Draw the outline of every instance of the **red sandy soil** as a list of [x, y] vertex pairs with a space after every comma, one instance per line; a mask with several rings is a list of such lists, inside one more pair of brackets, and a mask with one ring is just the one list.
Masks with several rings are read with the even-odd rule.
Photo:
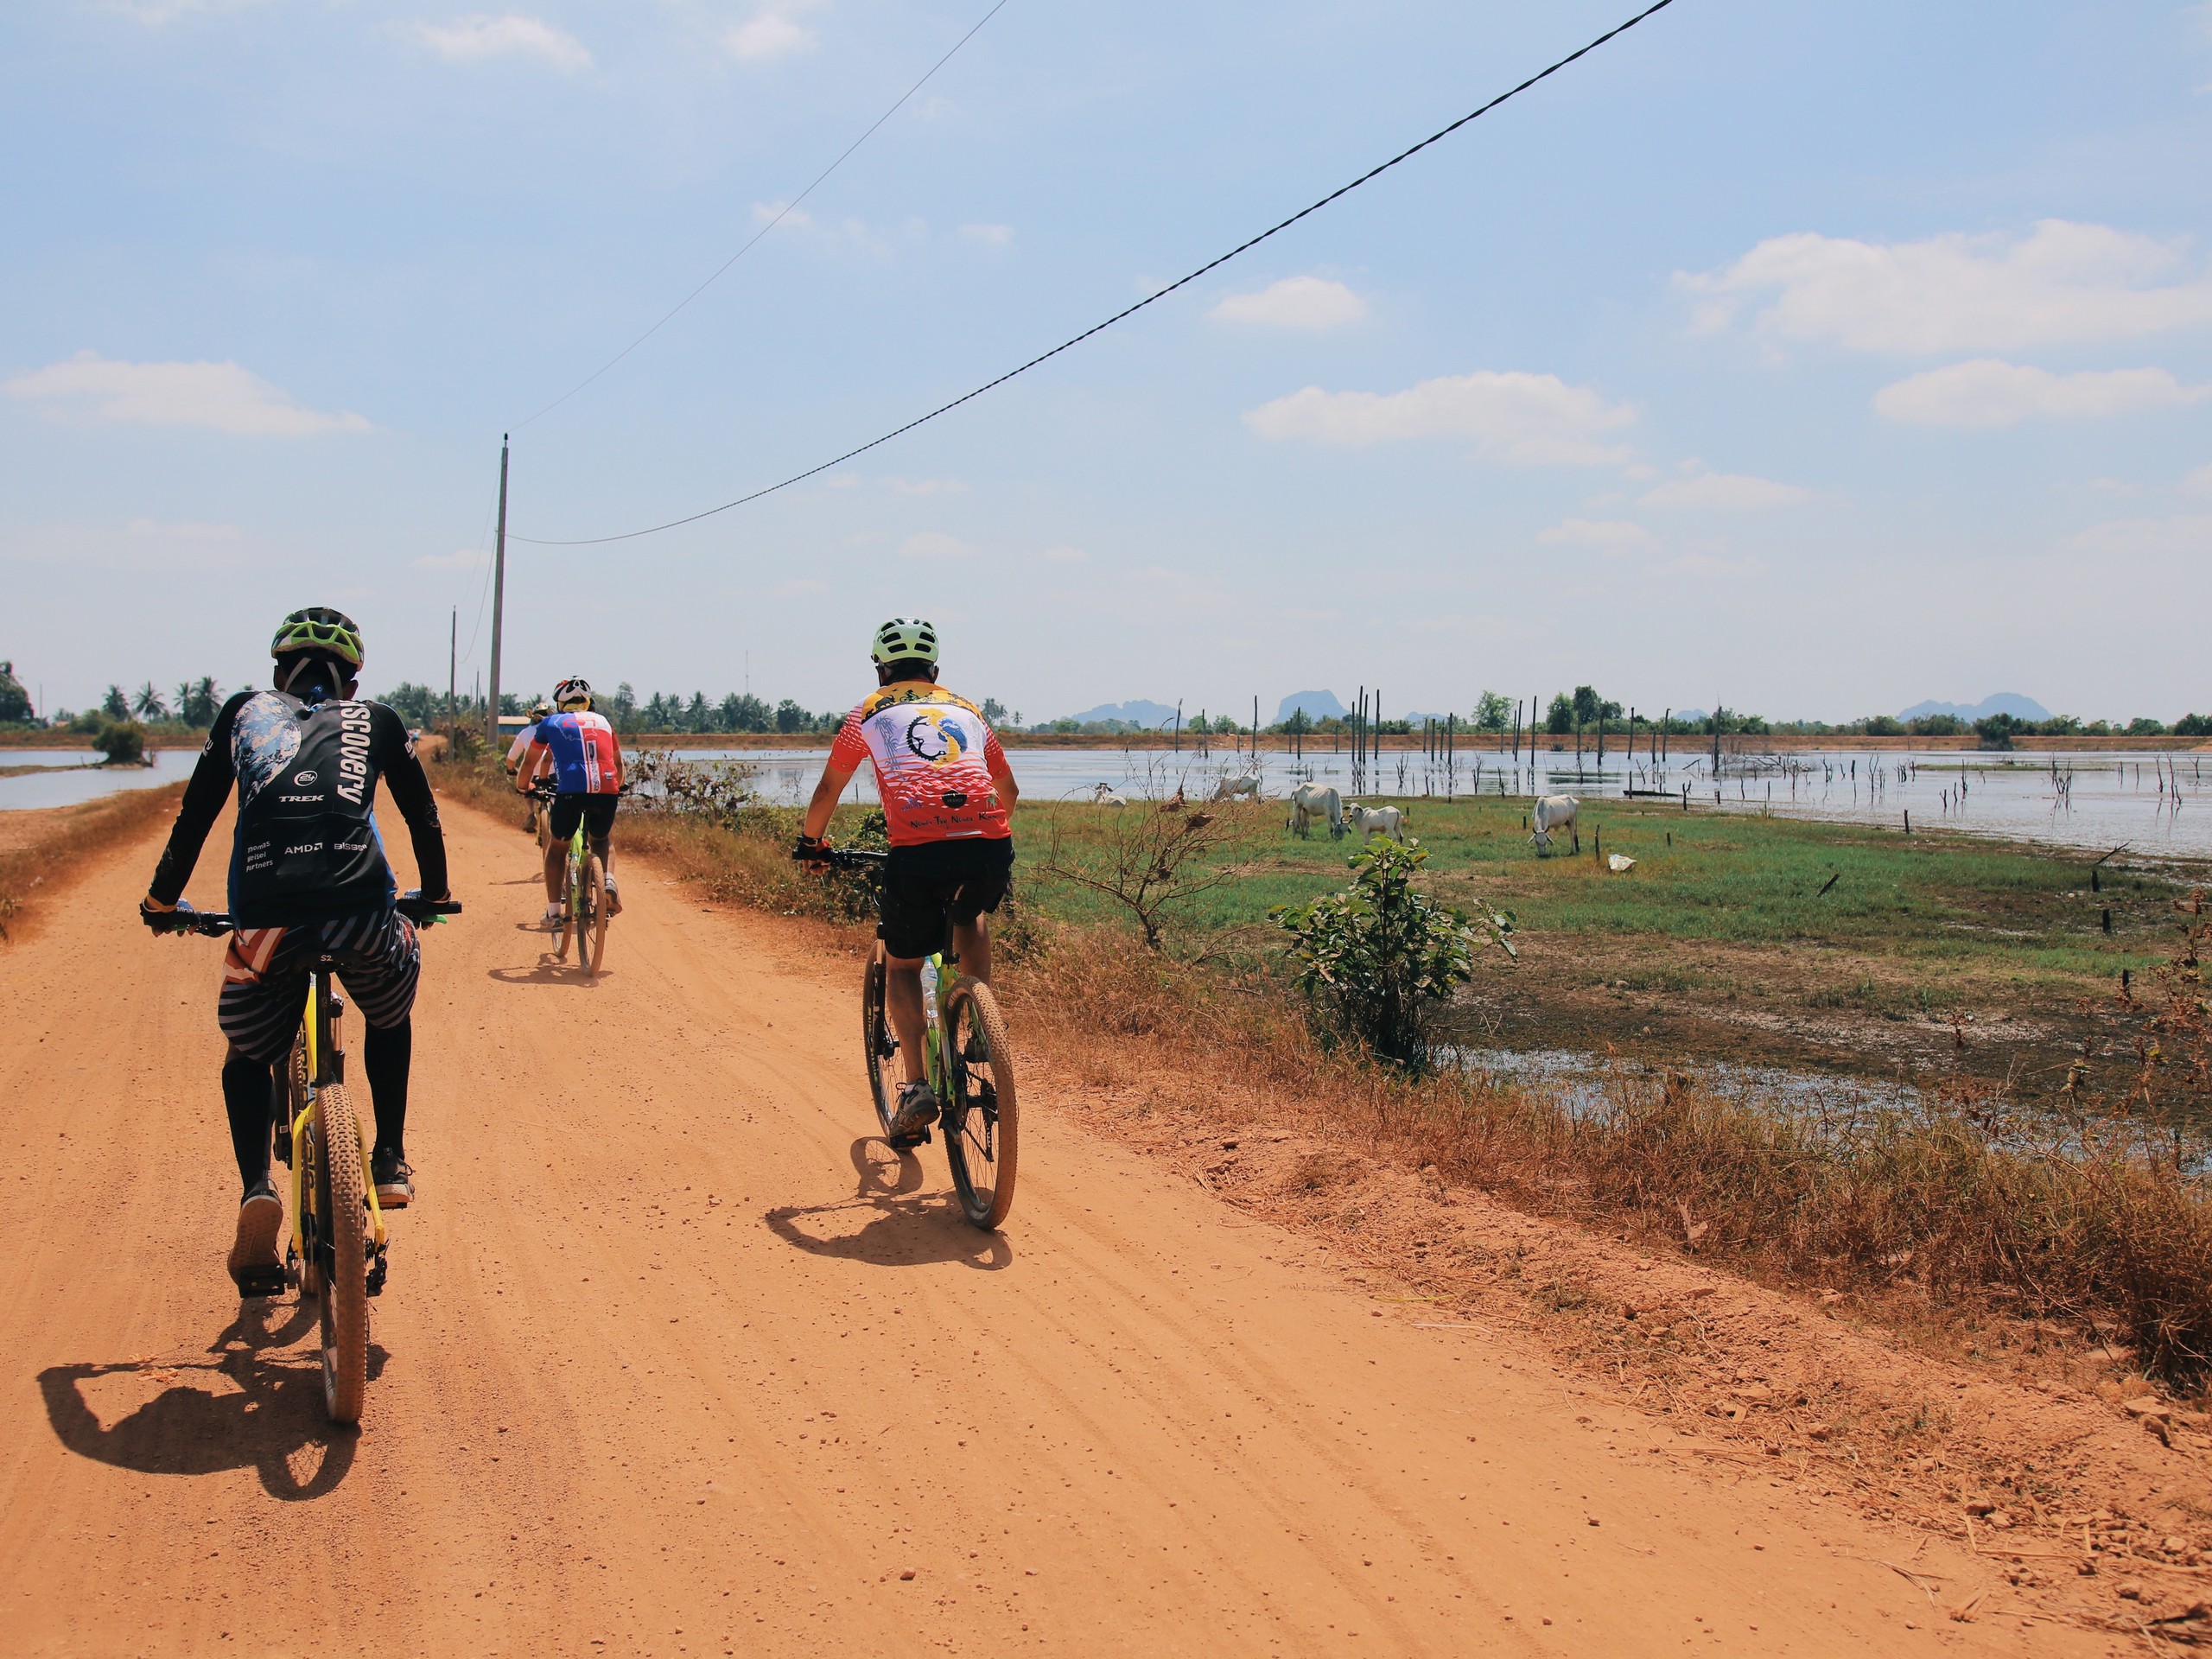
[[[1290, 1140], [1255, 1144], [1184, 1115], [1129, 1120], [1127, 1099], [1039, 1064], [1027, 1090], [1020, 1193], [1003, 1235], [972, 1231], [953, 1207], [938, 1147], [900, 1163], [870, 1137], [850, 960], [763, 917], [705, 911], [684, 888], [633, 864], [596, 983], [545, 957], [533, 847], [512, 828], [456, 806], [448, 826], [465, 917], [427, 937], [410, 1142], [423, 1202], [395, 1220], [391, 1287], [374, 1307], [369, 1412], [358, 1433], [324, 1423], [310, 1322], [290, 1299], [241, 1308], [220, 1267], [236, 1194], [217, 1090], [216, 944], [146, 936], [132, 914], [157, 844], [150, 835], [83, 874], [63, 925], [0, 952], [4, 1147], [0, 1346], [15, 1404], [0, 1419], [0, 1652], [27, 1655], [444, 1654], [2106, 1654], [2171, 1605], [2187, 1567], [2134, 1568], [2160, 1606], [2114, 1597], [2113, 1568], [2077, 1581], [2063, 1529], [2020, 1501], [2012, 1532], [2061, 1588], [2020, 1590], [2016, 1558], [1976, 1552], [1932, 1486], [1866, 1443], [1856, 1390], [1942, 1395], [1982, 1445], [2072, 1447], [2066, 1496], [2098, 1487], [2107, 1505], [2198, 1500], [2202, 1455], [2179, 1427], [2171, 1450], [2094, 1396], [2057, 1397], [1892, 1351], [1875, 1335], [1681, 1260], [1658, 1260]], [[1572, 1351], [1503, 1285], [1533, 1259], [1703, 1343], [1662, 1387], [1701, 1391], [1662, 1417], [1637, 1373]], [[191, 896], [220, 905], [221, 825]]]

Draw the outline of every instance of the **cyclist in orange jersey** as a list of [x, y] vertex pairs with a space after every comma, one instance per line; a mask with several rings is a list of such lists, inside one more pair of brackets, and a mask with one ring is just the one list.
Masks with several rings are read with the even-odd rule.
[[880, 928], [887, 954], [886, 1006], [899, 1048], [904, 1078], [891, 1133], [911, 1135], [936, 1120], [940, 1108], [925, 1078], [921, 963], [950, 943], [963, 974], [988, 982], [992, 959], [985, 914], [996, 911], [1009, 887], [1014, 855], [1009, 823], [1019, 791], [995, 732], [976, 706], [938, 686], [938, 639], [931, 622], [898, 618], [877, 630], [871, 650], [880, 688], [846, 716], [807, 811], [798, 844], [799, 856], [819, 851], [836, 803], [863, 761], [872, 763], [891, 845], [880, 893]]

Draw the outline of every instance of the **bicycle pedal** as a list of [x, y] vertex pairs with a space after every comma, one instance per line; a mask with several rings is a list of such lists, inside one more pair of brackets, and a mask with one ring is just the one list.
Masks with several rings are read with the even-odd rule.
[[369, 1297], [378, 1297], [385, 1287], [387, 1274], [388, 1263], [383, 1254], [379, 1253], [367, 1273], [365, 1290]]

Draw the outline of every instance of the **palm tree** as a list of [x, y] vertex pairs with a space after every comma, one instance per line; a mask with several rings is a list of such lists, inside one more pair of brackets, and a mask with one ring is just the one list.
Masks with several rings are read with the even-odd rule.
[[101, 715], [112, 721], [126, 721], [130, 715], [130, 700], [118, 685], [111, 683], [102, 699]]
[[203, 677], [193, 684], [189, 696], [183, 700], [179, 715], [188, 724], [199, 727], [212, 726], [220, 709], [221, 694], [212, 676]]
[[161, 694], [149, 680], [138, 691], [132, 701], [133, 710], [143, 719], [156, 720], [166, 718], [168, 710]]

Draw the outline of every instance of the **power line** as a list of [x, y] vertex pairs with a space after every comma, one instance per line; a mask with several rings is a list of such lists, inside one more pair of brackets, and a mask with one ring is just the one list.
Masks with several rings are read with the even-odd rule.
[[609, 371], [680, 313], [771, 232], [944, 67], [1008, 1], [996, 0], [990, 9], [919, 79], [791, 200], [781, 207], [742, 246], [674, 307], [592, 373], [535, 413], [515, 424], [518, 430], [568, 401]]
[[1572, 64], [1673, 3], [1673, 0], [1658, 1], [1532, 76], [1294, 213], [1171, 283], [1035, 357], [938, 407], [836, 457], [721, 505], [645, 529], [599, 537], [561, 539], [530, 537], [509, 531], [509, 539], [537, 545], [563, 546], [598, 545], [641, 537], [694, 523], [765, 498], [850, 461], [963, 405], [1057, 356], [1193, 282], [1365, 184]]

